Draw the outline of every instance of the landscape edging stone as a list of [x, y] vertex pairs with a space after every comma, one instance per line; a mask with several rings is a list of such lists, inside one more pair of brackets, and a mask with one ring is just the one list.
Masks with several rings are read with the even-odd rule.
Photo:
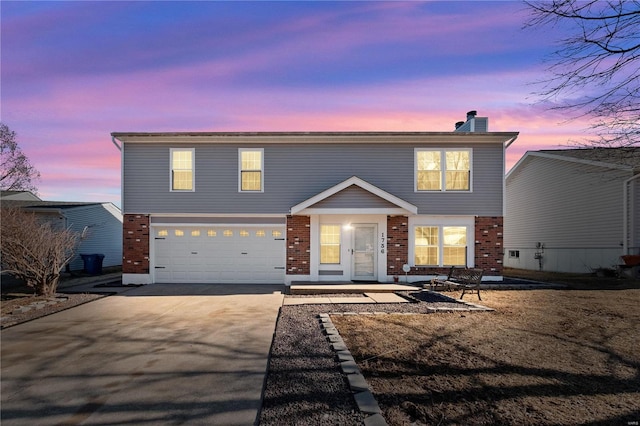
[[[343, 341], [338, 331], [333, 324], [328, 314], [318, 314], [321, 327], [327, 335], [327, 339], [340, 361], [341, 370], [346, 376], [355, 401], [358, 408], [365, 416], [364, 422], [365, 426], [388, 426], [387, 422], [381, 414], [381, 410], [366, 380], [360, 371], [352, 355]], [[340, 338], [340, 342], [332, 342], [336, 337]], [[350, 312], [345, 315], [357, 315], [357, 313]], [[331, 334], [327, 331], [331, 329]], [[332, 331], [335, 330], [335, 335]]]

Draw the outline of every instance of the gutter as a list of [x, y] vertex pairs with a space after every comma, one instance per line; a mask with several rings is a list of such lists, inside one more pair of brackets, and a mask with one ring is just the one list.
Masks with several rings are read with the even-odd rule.
[[502, 177], [503, 175], [502, 182], [502, 205], [503, 227], [504, 225], [504, 219], [506, 216], [506, 157], [506, 151], [509, 146], [517, 140], [519, 133], [516, 133], [512, 138], [505, 142], [503, 150], [503, 170]]
[[120, 211], [124, 217], [124, 179], [124, 153], [122, 147], [123, 141], [119, 141], [122, 143], [118, 145], [117, 138], [114, 134], [111, 134], [111, 138], [112, 142], [120, 152], [121, 166], [121, 192], [120, 207]]
[[515, 135], [515, 136], [510, 139], [510, 140], [506, 142], [505, 149], [505, 150], [518, 138], [518, 134]]
[[114, 136], [113, 135], [111, 139], [112, 141], [112, 142], [116, 147], [119, 151], [123, 151], [122, 150], [121, 144], [120, 146], [116, 141], [116, 137]]

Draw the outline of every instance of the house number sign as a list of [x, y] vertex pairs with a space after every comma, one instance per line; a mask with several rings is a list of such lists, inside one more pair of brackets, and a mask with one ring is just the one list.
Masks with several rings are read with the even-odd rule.
[[381, 234], [380, 251], [380, 253], [383, 254], [385, 253], [385, 249], [386, 243], [385, 234], [383, 231]]

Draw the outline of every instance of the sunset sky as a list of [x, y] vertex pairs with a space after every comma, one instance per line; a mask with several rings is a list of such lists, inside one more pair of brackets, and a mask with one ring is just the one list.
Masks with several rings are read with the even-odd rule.
[[524, 3], [512, 1], [384, 2], [192, 2], [141, 1], [135, 2], [19, 2], [1, 1], [1, 120], [16, 132], [20, 146], [40, 173], [39, 194], [44, 200], [75, 201], [110, 201], [120, 206], [120, 154], [111, 141], [110, 132], [173, 131], [451, 131], [470, 109], [489, 117], [489, 131], [520, 131], [520, 138], [508, 149], [508, 169], [528, 150], [565, 147], [571, 139], [582, 139], [587, 124], [550, 111], [532, 93], [540, 88], [532, 84], [546, 76], [544, 60], [562, 34], [562, 28], [540, 30], [522, 29], [528, 15]]

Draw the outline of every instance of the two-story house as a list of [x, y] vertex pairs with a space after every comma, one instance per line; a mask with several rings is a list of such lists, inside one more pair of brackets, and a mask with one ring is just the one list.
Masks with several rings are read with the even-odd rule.
[[122, 154], [122, 207], [124, 216], [123, 279], [124, 283], [286, 283], [297, 281], [369, 281], [389, 282], [404, 274], [403, 265], [410, 265], [409, 281], [421, 280], [446, 273], [451, 265], [484, 268], [486, 279], [502, 279], [505, 148], [516, 139], [518, 132], [487, 132], [488, 119], [471, 112], [455, 131], [435, 132], [273, 132], [111, 133]]

